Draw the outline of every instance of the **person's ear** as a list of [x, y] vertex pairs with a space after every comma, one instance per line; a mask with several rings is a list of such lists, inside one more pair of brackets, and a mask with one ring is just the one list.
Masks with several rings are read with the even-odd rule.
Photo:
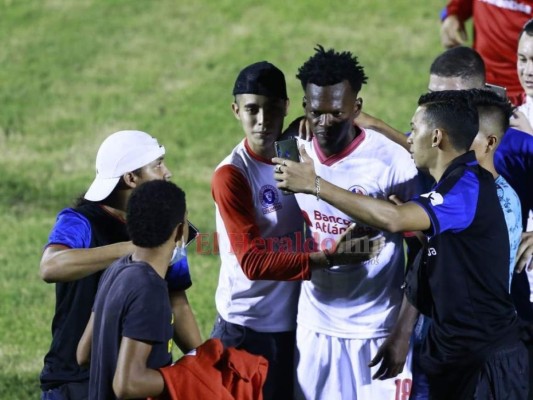
[[494, 150], [498, 143], [498, 139], [495, 135], [491, 135], [487, 137], [487, 152], [490, 152]]
[[357, 98], [354, 104], [354, 119], [358, 117], [362, 109], [363, 101], [363, 99], [361, 98]]
[[433, 131], [432, 140], [432, 146], [430, 147], [438, 147], [441, 143], [443, 139], [443, 131], [440, 129], [436, 129]]
[[288, 99], [286, 99], [285, 102], [285, 107], [284, 116], [287, 116], [288, 114], [288, 112], [290, 104], [290, 100]]
[[306, 96], [303, 96], [302, 101], [302, 106], [305, 110], [307, 103], [307, 101]]
[[239, 105], [235, 102], [233, 102], [231, 106], [234, 115], [237, 120], [240, 120], [239, 111]]
[[139, 177], [133, 172], [129, 172], [125, 174], [122, 177], [123, 182], [130, 188], [134, 188], [137, 186], [138, 180]]
[[184, 240], [184, 223], [180, 223], [176, 226], [175, 231], [174, 242], [177, 243], [180, 241]]

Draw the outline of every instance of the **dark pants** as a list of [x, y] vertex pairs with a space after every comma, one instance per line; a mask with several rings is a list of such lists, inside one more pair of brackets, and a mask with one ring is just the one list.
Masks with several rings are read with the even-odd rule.
[[504, 399], [515, 400], [525, 400], [528, 398], [529, 386], [529, 366], [527, 350], [521, 341], [517, 345], [500, 350], [493, 354], [484, 365], [480, 374], [475, 394], [474, 399], [479, 400], [500, 400]]
[[530, 391], [529, 395], [528, 400], [533, 400], [533, 321], [523, 321], [522, 335], [522, 339], [524, 342], [528, 351], [529, 365], [529, 373]]
[[263, 395], [265, 400], [288, 400], [293, 398], [294, 376], [295, 331], [274, 333], [268, 332], [258, 332], [248, 328], [235, 324], [229, 323], [218, 316], [211, 334], [211, 338], [219, 338], [225, 347], [235, 347], [239, 349], [243, 349], [253, 354], [265, 357], [269, 362], [267, 377], [263, 390]]
[[508, 346], [496, 351], [479, 367], [459, 367], [439, 376], [428, 376], [430, 384], [430, 400], [446, 400], [450, 399], [459, 400], [526, 400], [528, 396], [529, 383], [528, 378], [529, 371], [527, 351], [523, 343], [519, 341], [515, 344]]
[[44, 391], [43, 391], [41, 396], [41, 400], [84, 400], [88, 399], [88, 380], [83, 382], [77, 382], [64, 384], [58, 387]]
[[529, 366], [529, 376], [528, 380], [530, 383], [529, 393], [528, 400], [533, 400], [533, 342], [530, 342], [525, 344], [528, 352]]
[[422, 344], [425, 341], [431, 322], [430, 318], [420, 314], [419, 318], [416, 325], [411, 338], [413, 344], [412, 361], [412, 385], [409, 400], [429, 400], [429, 384], [428, 379], [421, 366], [420, 365], [420, 356]]

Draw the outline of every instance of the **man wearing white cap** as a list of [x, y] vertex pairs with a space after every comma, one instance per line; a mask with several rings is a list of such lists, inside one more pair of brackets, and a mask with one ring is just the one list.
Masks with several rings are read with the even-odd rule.
[[[56, 307], [52, 327], [52, 344], [44, 360], [44, 366], [40, 378], [43, 399], [86, 399], [88, 394], [89, 368], [78, 366], [76, 359], [77, 344], [88, 322], [101, 274], [113, 261], [133, 251], [133, 247], [126, 229], [125, 219], [127, 203], [133, 189], [145, 182], [159, 179], [168, 181], [172, 175], [164, 163], [165, 148], [156, 139], [144, 132], [128, 130], [116, 132], [104, 140], [99, 149], [96, 160], [96, 177], [83, 198], [72, 208], [67, 208], [61, 211], [51, 232], [40, 263], [40, 275], [47, 283], [56, 282]], [[191, 284], [186, 258], [170, 266], [167, 278], [175, 321], [174, 328], [174, 339], [183, 352], [199, 346], [201, 340], [196, 321], [188, 303], [185, 291]]]

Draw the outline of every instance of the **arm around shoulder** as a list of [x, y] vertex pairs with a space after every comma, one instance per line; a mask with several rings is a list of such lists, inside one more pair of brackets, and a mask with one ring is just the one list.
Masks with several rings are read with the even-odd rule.
[[131, 242], [122, 242], [101, 247], [91, 248], [73, 249], [58, 245], [51, 245], [47, 247], [43, 253], [40, 264], [40, 275], [43, 280], [48, 283], [73, 281], [86, 277], [107, 267], [117, 259], [129, 253], [133, 252], [133, 246]]
[[381, 134], [386, 137], [390, 140], [400, 145], [407, 150], [409, 150], [409, 145], [407, 141], [407, 136], [403, 133], [397, 130], [386, 123], [380, 119], [374, 117], [367, 113], [361, 112], [357, 118], [353, 121], [359, 126], [365, 128], [371, 129]]

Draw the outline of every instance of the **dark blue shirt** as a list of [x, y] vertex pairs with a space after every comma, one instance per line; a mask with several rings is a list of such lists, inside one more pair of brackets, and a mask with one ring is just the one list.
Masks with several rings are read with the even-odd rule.
[[525, 230], [529, 211], [533, 209], [533, 136], [510, 127], [504, 135], [500, 144], [496, 150], [494, 157], [494, 162], [497, 172], [502, 175], [515, 191], [520, 199], [522, 210], [522, 218], [524, 230]]
[[[66, 383], [88, 381], [89, 370], [78, 365], [76, 359], [76, 348], [89, 319], [101, 272], [97, 272], [84, 278], [68, 282], [59, 282], [55, 284], [56, 296], [55, 312], [52, 323], [52, 342], [49, 350], [44, 359], [44, 366], [40, 376], [42, 390], [47, 390]], [[72, 248], [93, 248], [128, 240], [128, 236], [124, 222], [113, 217], [102, 209], [98, 204], [88, 202], [73, 209], [65, 210], [58, 215], [56, 224], [52, 230], [48, 245], [54, 244]]]
[[470, 151], [454, 160], [433, 190], [413, 200], [426, 211], [431, 221], [431, 227], [426, 233], [428, 237], [428, 246], [422, 267], [426, 269], [432, 300], [431, 315], [433, 322], [430, 328], [421, 358], [421, 364], [428, 374], [441, 373], [447, 369], [468, 365], [471, 369], [481, 365], [489, 354], [501, 347], [517, 340], [517, 316], [508, 290], [509, 278], [509, 239], [503, 212], [500, 205], [493, 176], [477, 164], [474, 152]]
[[[51, 232], [46, 247], [53, 245], [62, 245], [66, 247], [75, 249], [80, 248], [87, 248], [91, 247], [91, 240], [93, 233], [93, 229], [87, 217], [71, 207], [63, 210], [58, 214], [56, 223]], [[187, 290], [192, 284], [187, 258], [183, 258], [179, 261], [170, 267], [166, 276], [169, 286], [169, 290]], [[114, 222], [122, 224], [124, 229], [124, 241], [130, 240], [127, 234], [125, 223], [108, 214], [110, 220], [113, 218]]]

